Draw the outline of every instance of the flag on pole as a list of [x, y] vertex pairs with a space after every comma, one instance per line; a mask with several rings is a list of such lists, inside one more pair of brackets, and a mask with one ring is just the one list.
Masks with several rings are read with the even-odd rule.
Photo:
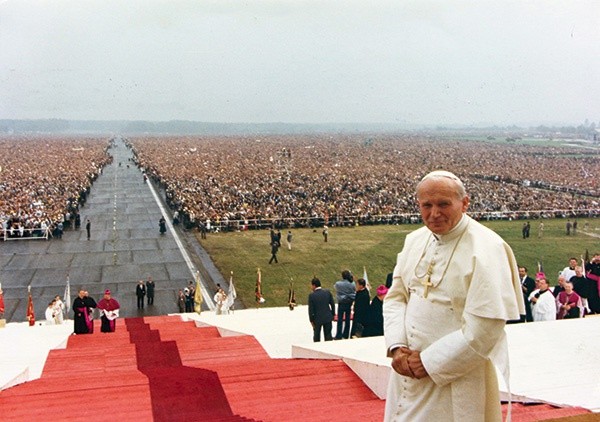
[[585, 258], [584, 256], [585, 262], [590, 262], [589, 250], [587, 249], [586, 248]]
[[27, 314], [27, 318], [29, 322], [29, 326], [33, 326], [35, 323], [35, 316], [33, 303], [32, 299], [31, 290], [30, 286], [28, 286], [28, 301]]
[[257, 278], [255, 290], [255, 299], [258, 305], [265, 302], [264, 296], [263, 298], [262, 294], [262, 289], [261, 272], [259, 267], [257, 270]]
[[590, 262], [589, 253], [588, 249], [586, 249], [585, 257], [583, 256], [581, 256], [582, 266], [582, 270], [584, 277], [586, 274], [586, 268], [585, 264], [586, 262]]
[[194, 297], [194, 311], [199, 314], [201, 313], [201, 307], [203, 300], [201, 292], [200, 275], [199, 271], [196, 271], [195, 278], [196, 283]]
[[67, 317], [69, 312], [70, 311], [71, 303], [71, 298], [70, 281], [69, 274], [67, 274], [66, 284], [64, 294], [63, 296], [66, 314]]
[[295, 297], [295, 292], [293, 284], [293, 279], [291, 282], [290, 280], [289, 288], [288, 305], [290, 310], [294, 310], [295, 306], [297, 305]]
[[366, 283], [366, 287], [369, 292], [370, 292], [371, 286], [369, 282], [367, 273], [366, 268], [367, 267], [363, 266], [363, 279], [364, 279]]
[[1, 282], [0, 285], [0, 317], [3, 317], [5, 312], [5, 305], [4, 301], [3, 292], [1, 286]]
[[227, 310], [233, 310], [234, 306], [234, 302], [237, 296], [237, 295], [233, 281], [233, 272], [232, 270], [230, 274], [229, 289], [225, 304]]

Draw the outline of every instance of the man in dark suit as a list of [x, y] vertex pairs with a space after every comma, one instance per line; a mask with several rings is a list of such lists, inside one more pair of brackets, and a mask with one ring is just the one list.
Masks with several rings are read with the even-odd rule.
[[320, 280], [317, 278], [312, 278], [311, 285], [312, 292], [308, 298], [308, 304], [309, 318], [313, 328], [313, 342], [320, 342], [320, 336], [321, 328], [323, 328], [324, 336], [325, 341], [332, 341], [332, 323], [335, 312], [335, 305], [333, 297], [330, 291], [325, 289], [322, 289]]
[[146, 294], [146, 288], [143, 280], [140, 280], [137, 286], [136, 285], [137, 306], [138, 309], [144, 309], [144, 298]]
[[[533, 322], [532, 312], [530, 303], [528, 299], [530, 295], [535, 289], [535, 280], [527, 275], [527, 268], [524, 266], [519, 266], [518, 268], [520, 280], [524, 298], [526, 314], [525, 317], [525, 321], [529, 322]], [[523, 323], [523, 316], [520, 317]]]

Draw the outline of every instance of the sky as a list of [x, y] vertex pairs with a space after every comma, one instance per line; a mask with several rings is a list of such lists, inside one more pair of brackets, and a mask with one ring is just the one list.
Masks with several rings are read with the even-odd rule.
[[598, 0], [387, 1], [225, 0], [0, 0], [0, 119], [141, 120], [187, 120], [230, 123], [388, 123], [417, 125], [544, 124], [580, 124], [586, 119], [600, 123], [600, 4]]

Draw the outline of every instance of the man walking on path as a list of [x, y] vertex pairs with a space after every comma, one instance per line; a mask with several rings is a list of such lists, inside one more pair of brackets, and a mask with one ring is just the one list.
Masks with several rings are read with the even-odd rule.
[[274, 239], [271, 243], [271, 257], [269, 261], [269, 265], [270, 264], [274, 261], [276, 263], [278, 263], [277, 257], [277, 253], [279, 248], [279, 243], [275, 240]]

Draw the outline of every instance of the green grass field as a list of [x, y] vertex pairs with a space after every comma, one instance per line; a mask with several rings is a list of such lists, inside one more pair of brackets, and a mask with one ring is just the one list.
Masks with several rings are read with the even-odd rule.
[[[247, 307], [255, 307], [254, 294], [257, 268], [261, 268], [263, 295], [267, 302], [260, 306], [287, 306], [289, 282], [293, 280], [298, 304], [305, 304], [310, 290], [310, 280], [315, 275], [323, 282], [323, 287], [331, 289], [343, 269], [349, 268], [356, 277], [362, 277], [365, 266], [371, 286], [385, 283], [386, 275], [393, 270], [397, 253], [402, 249], [405, 235], [421, 226], [415, 225], [384, 226], [380, 225], [349, 228], [329, 228], [329, 242], [324, 242], [320, 229], [293, 229], [292, 251], [288, 251], [285, 240], [286, 231], [282, 231], [282, 245], [278, 254], [279, 263], [269, 265], [270, 251], [270, 237], [269, 230], [211, 234], [205, 239], [197, 239], [208, 252], [227, 281], [232, 270], [238, 297]], [[579, 259], [588, 249], [590, 254], [600, 250], [600, 238], [586, 235], [584, 231], [600, 236], [600, 219], [579, 219], [577, 235], [565, 236], [565, 219], [544, 220], [543, 238], [538, 238], [538, 220], [531, 221], [531, 235], [529, 239], [522, 239], [521, 231], [524, 220], [484, 222], [484, 224], [502, 236], [511, 246], [520, 265], [528, 267], [530, 275], [534, 276], [537, 270], [537, 264], [540, 258], [551, 285], [556, 285], [557, 273], [566, 266], [571, 255]]]

